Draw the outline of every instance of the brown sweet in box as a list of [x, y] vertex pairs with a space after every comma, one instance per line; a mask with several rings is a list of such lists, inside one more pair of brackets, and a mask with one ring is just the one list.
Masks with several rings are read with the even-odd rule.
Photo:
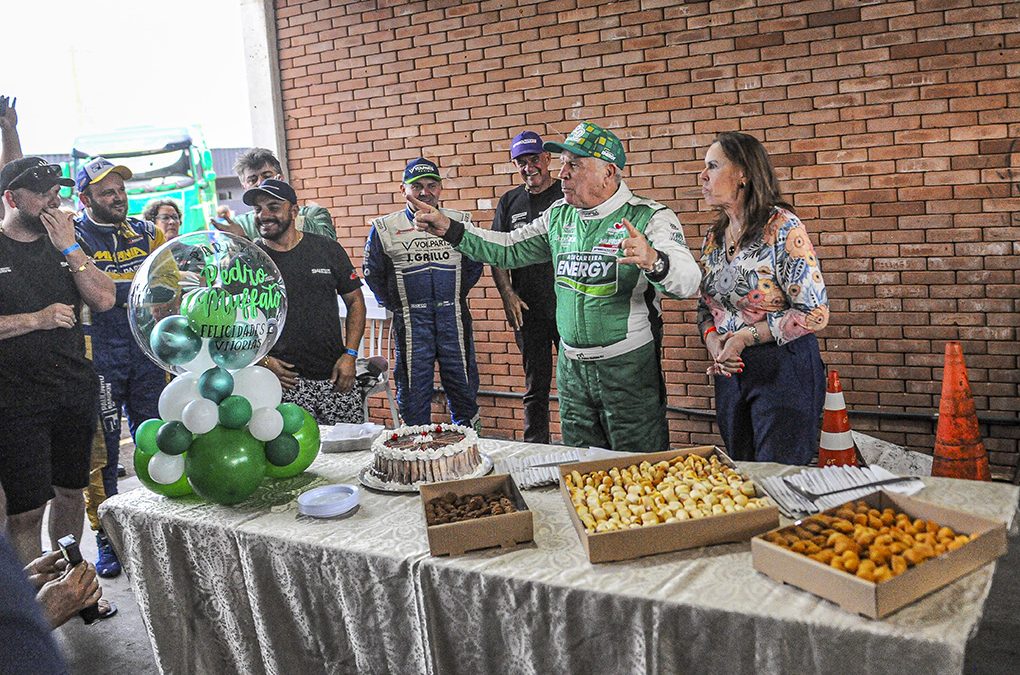
[[880, 510], [862, 500], [805, 519], [791, 526], [768, 533], [762, 537], [769, 542], [870, 582], [881, 583], [899, 575], [929, 559], [960, 548], [970, 541], [970, 537], [931, 520], [915, 519], [890, 507]]
[[428, 501], [425, 508], [426, 520], [428, 525], [435, 525], [451, 523], [516, 512], [517, 508], [509, 497], [501, 492], [497, 491], [486, 495], [474, 494], [458, 495], [452, 492], [447, 492], [440, 497], [436, 497]]

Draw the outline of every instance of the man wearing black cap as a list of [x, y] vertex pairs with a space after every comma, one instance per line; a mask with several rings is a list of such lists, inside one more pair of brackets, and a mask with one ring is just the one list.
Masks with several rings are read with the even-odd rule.
[[0, 483], [4, 488], [8, 530], [17, 553], [26, 563], [39, 555], [42, 518], [47, 501], [53, 500], [49, 521], [51, 546], [57, 548], [57, 539], [69, 533], [81, 538], [84, 506], [81, 491], [88, 479], [90, 445], [96, 422], [98, 383], [92, 366], [85, 356], [85, 336], [76, 318], [83, 304], [98, 312], [110, 309], [115, 301], [114, 283], [94, 265], [76, 240], [71, 214], [60, 211], [59, 188], [71, 182], [61, 177], [60, 168], [35, 156], [9, 162], [0, 172], [0, 193], [6, 209], [0, 229]]
[[90, 315], [86, 328], [91, 344], [93, 362], [100, 379], [100, 414], [106, 449], [106, 461], [100, 470], [102, 481], [91, 481], [86, 496], [87, 511], [93, 528], [97, 530], [97, 571], [102, 578], [116, 576], [120, 571], [120, 564], [112, 547], [100, 528], [97, 511], [102, 501], [118, 492], [117, 476], [121, 436], [121, 412], [125, 410], [132, 438], [141, 422], [158, 417], [158, 400], [167, 382], [167, 374], [145, 355], [132, 334], [127, 311], [129, 290], [135, 274], [151, 252], [164, 243], [164, 234], [152, 223], [128, 216], [128, 200], [125, 182], [134, 175], [128, 167], [115, 164], [102, 157], [96, 157], [83, 164], [76, 173], [76, 185], [83, 208], [74, 221], [78, 236], [94, 258], [97, 266], [115, 282], [117, 303], [111, 310]]
[[[409, 201], [404, 209], [372, 221], [366, 248], [364, 270], [366, 281], [380, 304], [393, 312], [393, 325], [397, 336], [395, 376], [398, 403], [404, 423], [410, 425], [430, 424], [435, 365], [438, 359], [441, 382], [446, 393], [453, 423], [479, 428], [477, 397], [479, 381], [473, 343], [471, 316], [467, 304], [467, 294], [480, 278], [484, 265], [464, 257], [446, 242], [416, 230], [413, 223], [414, 208]], [[415, 199], [439, 211], [442, 183], [438, 168], [433, 162], [419, 157], [406, 165], [401, 186], [405, 199]], [[459, 222], [470, 223], [470, 214], [442, 208], [442, 213]]]
[[[556, 310], [552, 263], [544, 262], [508, 271], [495, 267], [491, 268], [493, 279], [502, 299], [507, 319], [513, 329], [523, 360], [526, 389], [524, 396], [524, 441], [549, 444], [549, 400], [552, 372], [552, 349], [558, 342], [555, 314]], [[511, 159], [524, 183], [504, 194], [497, 205], [492, 226], [493, 230], [507, 232], [520, 228], [534, 220], [554, 203], [563, 198], [560, 182], [549, 173], [550, 153], [542, 149], [543, 141], [537, 133], [527, 130], [512, 138], [510, 150]]]
[[[358, 348], [364, 333], [366, 312], [360, 280], [345, 249], [334, 239], [298, 229], [295, 225], [299, 210], [294, 189], [282, 180], [268, 179], [243, 194], [243, 202], [252, 207], [259, 237], [255, 242], [273, 259], [280, 271], [287, 291], [287, 315], [282, 334], [261, 364], [274, 372], [282, 383], [284, 400], [305, 407], [320, 424], [359, 423], [364, 421], [360, 390], [354, 386]], [[336, 299], [339, 294], [347, 308], [345, 329], [342, 333]]]

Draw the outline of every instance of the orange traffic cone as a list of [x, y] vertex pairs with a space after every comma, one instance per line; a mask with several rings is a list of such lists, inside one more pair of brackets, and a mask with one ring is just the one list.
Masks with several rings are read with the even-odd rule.
[[828, 373], [827, 389], [824, 406], [818, 461], [819, 466], [834, 465], [857, 465], [857, 454], [851, 431], [838, 371], [833, 370]]
[[991, 479], [987, 454], [980, 436], [978, 422], [960, 342], [950, 341], [946, 345], [942, 388], [932, 470], [932, 475], [937, 476], [987, 481]]

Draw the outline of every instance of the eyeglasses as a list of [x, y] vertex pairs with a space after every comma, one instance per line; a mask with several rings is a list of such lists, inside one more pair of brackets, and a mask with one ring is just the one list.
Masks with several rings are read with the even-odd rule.
[[159, 222], [180, 222], [181, 220], [180, 216], [173, 214], [162, 214], [155, 216], [155, 220]]
[[[61, 171], [59, 166], [55, 165], [43, 165], [31, 168], [21, 173], [9, 182], [7, 189], [15, 189], [22, 187], [21, 183], [33, 182], [36, 183], [61, 177]], [[26, 189], [33, 189], [25, 186]]]

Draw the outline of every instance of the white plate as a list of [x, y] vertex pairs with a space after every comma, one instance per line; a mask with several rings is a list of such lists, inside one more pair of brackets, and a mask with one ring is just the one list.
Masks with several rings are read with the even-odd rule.
[[297, 500], [299, 513], [314, 517], [330, 518], [346, 513], [358, 506], [360, 499], [360, 489], [356, 486], [348, 484], [335, 484], [323, 486], [309, 490], [299, 495]]
[[[397, 493], [419, 493], [419, 486], [428, 481], [411, 484], [405, 484], [386, 482], [377, 478], [371, 473], [372, 465], [370, 464], [362, 469], [359, 473], [358, 478], [363, 485], [374, 490]], [[493, 459], [484, 453], [479, 453], [481, 460], [479, 467], [471, 474], [459, 477], [455, 480], [475, 478], [484, 476], [493, 470]]]

